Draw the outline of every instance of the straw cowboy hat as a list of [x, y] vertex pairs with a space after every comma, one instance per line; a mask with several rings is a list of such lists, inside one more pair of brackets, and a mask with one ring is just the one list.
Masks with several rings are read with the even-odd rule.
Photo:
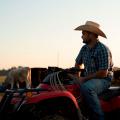
[[85, 30], [96, 34], [105, 38], [107, 38], [105, 34], [102, 30], [101, 31], [99, 27], [101, 26], [97, 23], [92, 21], [88, 21], [84, 24], [86, 25], [82, 25], [74, 29], [77, 30]]

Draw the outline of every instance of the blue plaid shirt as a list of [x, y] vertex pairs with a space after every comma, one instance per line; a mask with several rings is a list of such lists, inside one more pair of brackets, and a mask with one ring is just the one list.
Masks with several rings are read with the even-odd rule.
[[112, 69], [113, 65], [111, 52], [110, 52], [109, 48], [104, 45], [104, 44], [99, 41], [98, 40], [96, 44], [93, 48], [89, 48], [89, 46], [88, 45], [84, 45], [81, 49], [76, 59], [76, 63], [79, 64], [84, 64], [85, 68], [84, 76], [86, 76], [92, 73], [94, 73], [98, 71], [99, 70], [106, 70], [106, 68], [109, 72], [108, 73], [108, 77], [110, 77], [111, 79], [112, 75]]

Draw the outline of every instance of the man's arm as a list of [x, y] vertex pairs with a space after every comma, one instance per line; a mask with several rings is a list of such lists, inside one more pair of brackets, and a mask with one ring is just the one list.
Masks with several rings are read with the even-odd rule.
[[96, 78], [103, 78], [107, 77], [108, 70], [100, 70], [95, 73], [92, 73], [85, 77], [84, 78], [85, 81], [88, 80]]
[[102, 79], [103, 78], [107, 77], [108, 71], [109, 70], [100, 70], [95, 73], [92, 73], [85, 77], [80, 77], [80, 81], [83, 82], [84, 82], [91, 79], [98, 78]]
[[[100, 70], [95, 73], [92, 73], [85, 77], [80, 77], [80, 72], [79, 74], [78, 72], [78, 78], [79, 76], [81, 80], [81, 81], [85, 81], [96, 78], [103, 78], [107, 77], [108, 72], [107, 68], [106, 70]], [[79, 64], [75, 63], [75, 67], [82, 69], [84, 69], [84, 65], [83, 64]]]
[[[80, 69], [84, 69], [84, 64], [79, 64], [75, 63], [75, 67]], [[81, 72], [78, 72], [77, 75], [79, 78], [81, 76]]]

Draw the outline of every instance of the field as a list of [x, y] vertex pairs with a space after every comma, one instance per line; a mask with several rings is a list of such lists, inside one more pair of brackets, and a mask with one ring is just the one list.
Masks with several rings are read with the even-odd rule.
[[[120, 79], [113, 79], [112, 82], [112, 86], [120, 86]], [[0, 76], [0, 85], [3, 83], [6, 77], [7, 76]]]
[[[0, 76], [0, 85], [2, 85], [2, 82], [5, 80], [6, 76]], [[0, 102], [1, 100], [1, 99], [3, 95], [3, 93], [0, 93]]]
[[5, 80], [6, 76], [0, 76], [0, 86], [4, 80]]

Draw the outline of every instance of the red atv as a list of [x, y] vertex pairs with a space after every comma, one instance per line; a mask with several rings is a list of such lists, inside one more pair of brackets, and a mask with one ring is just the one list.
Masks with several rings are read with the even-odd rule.
[[[19, 118], [24, 118], [23, 115], [30, 119], [35, 120], [89, 120], [88, 115], [90, 112], [83, 100], [80, 93], [80, 87], [79, 83], [77, 79], [74, 75], [78, 70], [74, 68], [71, 68], [73, 69], [58, 71], [48, 75], [38, 87], [30, 89], [7, 90], [4, 91], [4, 95], [1, 101], [0, 106], [0, 114], [1, 118], [5, 119], [9, 119], [11, 118], [13, 119], [19, 116]], [[101, 103], [101, 105], [105, 114], [105, 120], [111, 120], [115, 119], [116, 120], [120, 120], [120, 88], [118, 87], [110, 87], [110, 88], [99, 96]], [[4, 113], [8, 115], [4, 116]]]

